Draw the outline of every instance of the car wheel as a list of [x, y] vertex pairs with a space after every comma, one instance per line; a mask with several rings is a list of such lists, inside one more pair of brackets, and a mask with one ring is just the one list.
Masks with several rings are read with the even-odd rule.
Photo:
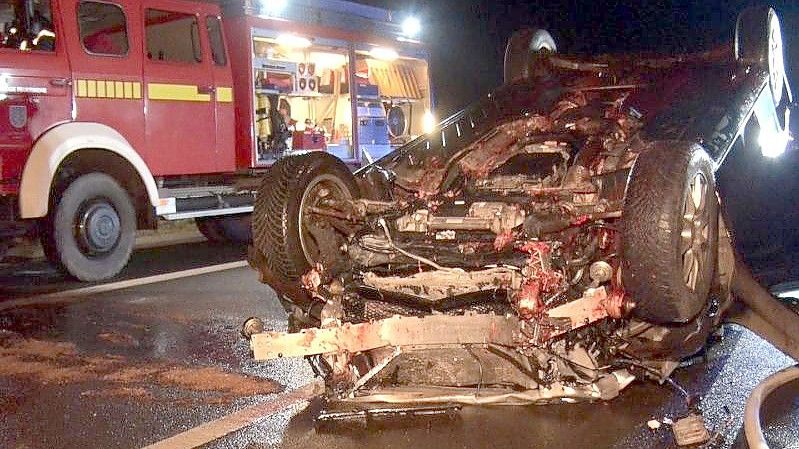
[[320, 262], [328, 270], [344, 258], [339, 248], [346, 242], [345, 237], [330, 227], [316, 220], [312, 210], [319, 205], [359, 197], [358, 187], [352, 174], [344, 163], [327, 153], [314, 152], [306, 154], [284, 158], [275, 163], [266, 174], [257, 195], [253, 216], [253, 245], [263, 256], [267, 268], [274, 274], [288, 281], [295, 281]]
[[98, 172], [81, 176], [72, 182], [63, 192], [46, 220], [42, 240], [43, 245], [47, 258], [59, 268], [78, 280], [88, 282], [99, 281], [115, 276], [125, 267], [132, 252], [135, 240], [136, 222], [135, 209], [127, 192], [110, 176]]
[[769, 86], [776, 106], [781, 104], [784, 91], [786, 72], [785, 74], [783, 43], [779, 19], [775, 11], [767, 6], [758, 6], [745, 9], [739, 15], [736, 23], [735, 36], [735, 51], [737, 59], [749, 63], [757, 64], [767, 68], [769, 73]]
[[555, 42], [550, 33], [542, 29], [522, 29], [514, 33], [509, 40], [506, 47], [504, 59], [504, 79], [506, 84], [518, 79], [528, 77], [530, 73], [531, 62], [531, 56], [540, 51], [556, 52], [557, 48]]
[[635, 304], [633, 314], [643, 320], [658, 323], [686, 323], [694, 319], [705, 307], [715, 270], [718, 247], [718, 208], [712, 160], [704, 150], [696, 144], [679, 142], [659, 142], [640, 154], [632, 169], [623, 207], [621, 234], [622, 239], [623, 285]]

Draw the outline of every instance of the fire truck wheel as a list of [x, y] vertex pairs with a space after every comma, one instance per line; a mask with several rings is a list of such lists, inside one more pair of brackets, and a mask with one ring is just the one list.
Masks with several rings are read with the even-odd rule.
[[632, 314], [643, 320], [662, 324], [687, 323], [693, 320], [706, 306], [715, 271], [718, 250], [719, 206], [715, 188], [713, 162], [703, 148], [695, 144], [676, 142], [659, 142], [640, 154], [632, 169], [623, 208], [621, 232], [623, 285], [635, 305]]
[[257, 195], [253, 216], [253, 242], [255, 249], [263, 255], [264, 268], [290, 282], [296, 281], [319, 262], [330, 271], [341, 257], [339, 249], [347, 240], [312, 213], [310, 209], [330, 200], [342, 200], [359, 197], [359, 190], [354, 178], [345, 164], [333, 156], [323, 152], [312, 152], [302, 155], [286, 157], [275, 163], [266, 174]]
[[110, 176], [98, 172], [81, 176], [68, 185], [46, 219], [42, 242], [49, 259], [59, 268], [78, 280], [88, 282], [103, 280], [115, 276], [125, 267], [132, 252], [135, 239], [136, 223], [135, 209], [127, 192]]
[[252, 214], [243, 214], [241, 215], [237, 215], [222, 217], [219, 222], [219, 225], [225, 238], [230, 242], [238, 244], [248, 244], [252, 242]]
[[221, 228], [219, 221], [216, 217], [202, 217], [195, 219], [197, 227], [200, 232], [209, 242], [216, 243], [222, 243], [226, 241], [226, 239]]
[[252, 240], [252, 221], [251, 214], [219, 217], [204, 217], [195, 219], [199, 231], [212, 243], [222, 243], [249, 244]]

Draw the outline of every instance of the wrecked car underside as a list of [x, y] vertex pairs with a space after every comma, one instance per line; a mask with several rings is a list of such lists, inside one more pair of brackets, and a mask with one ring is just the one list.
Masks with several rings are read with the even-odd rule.
[[[445, 121], [437, 132], [413, 142], [351, 176], [341, 163], [323, 154], [305, 155], [278, 161], [263, 183], [271, 190], [259, 195], [255, 213], [255, 240], [250, 262], [281, 297], [290, 315], [292, 333], [263, 332], [256, 326], [248, 331], [256, 360], [305, 355], [326, 380], [331, 396], [354, 402], [512, 404], [611, 399], [638, 376], [665, 381], [681, 359], [699, 350], [730, 304], [729, 283], [734, 260], [728, 235], [719, 216], [713, 173], [753, 113], [724, 103], [744, 98], [754, 105], [764, 93], [767, 74], [735, 61], [728, 46], [714, 52], [666, 58], [615, 57], [577, 58], [546, 52], [534, 55], [532, 75], [507, 84], [477, 104]], [[677, 98], [652, 100], [662, 94], [707, 95], [703, 120], [679, 120], [688, 114]], [[698, 83], [701, 79], [719, 79], [724, 82]]]

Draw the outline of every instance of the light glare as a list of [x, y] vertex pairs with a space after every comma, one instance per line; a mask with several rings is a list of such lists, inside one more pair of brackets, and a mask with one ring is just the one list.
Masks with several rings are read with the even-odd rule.
[[393, 49], [385, 47], [375, 47], [370, 50], [370, 56], [376, 59], [387, 61], [393, 61], [399, 58], [399, 54]]
[[287, 0], [260, 0], [261, 2], [263, 13], [272, 16], [280, 14], [287, 6]]
[[761, 129], [758, 139], [758, 143], [760, 147], [762, 155], [769, 158], [776, 158], [780, 156], [784, 153], [791, 138], [787, 132], [777, 132], [769, 131], [765, 129]]
[[418, 18], [411, 16], [403, 20], [402, 26], [403, 34], [408, 37], [416, 37], [420, 33], [421, 29], [421, 24]]
[[423, 118], [423, 131], [425, 134], [429, 134], [433, 132], [435, 128], [436, 124], [436, 120], [434, 114], [429, 110], [424, 113]]
[[277, 44], [284, 47], [289, 48], [307, 48], [311, 46], [311, 41], [306, 38], [292, 34], [280, 34], [276, 39]]

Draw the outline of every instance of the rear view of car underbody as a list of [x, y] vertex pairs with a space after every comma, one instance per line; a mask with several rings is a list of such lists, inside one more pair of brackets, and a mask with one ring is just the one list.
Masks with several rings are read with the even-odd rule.
[[759, 98], [767, 76], [719, 52], [655, 59], [633, 57], [569, 58], [546, 52], [536, 56], [532, 74], [509, 83], [475, 105], [445, 121], [436, 133], [411, 143], [353, 175], [333, 157], [319, 152], [283, 159], [269, 171], [257, 198], [250, 263], [277, 293], [289, 314], [290, 333], [263, 332], [255, 321], [245, 326], [256, 359], [303, 356], [325, 380], [331, 397], [353, 402], [506, 404], [537, 404], [613, 398], [636, 378], [667, 379], [682, 359], [697, 352], [731, 305], [730, 284], [734, 262], [729, 236], [720, 217], [713, 173], [721, 160], [707, 150], [713, 145], [725, 155], [751, 115], [724, 116], [712, 130], [715, 141], [704, 140], [695, 119], [687, 120], [655, 101], [660, 93], [693, 95], [707, 87], [683, 88], [687, 72], [699, 80], [725, 73], [713, 86], [735, 98]]

